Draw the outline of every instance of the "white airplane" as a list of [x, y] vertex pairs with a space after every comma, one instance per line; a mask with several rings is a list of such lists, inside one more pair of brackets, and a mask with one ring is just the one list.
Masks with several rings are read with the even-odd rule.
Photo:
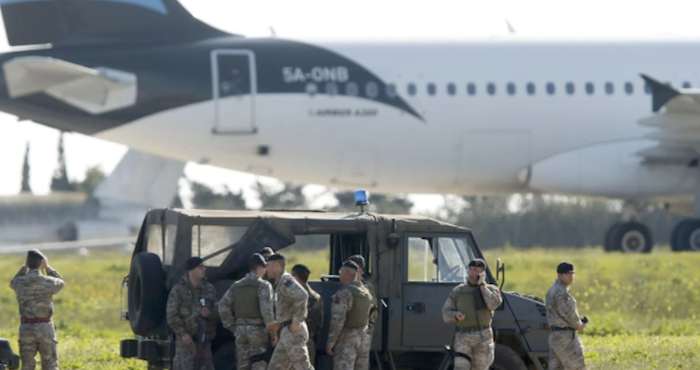
[[[23, 48], [0, 56], [4, 88], [0, 88], [0, 110], [62, 130], [75, 131], [124, 144], [141, 151], [184, 161], [195, 161], [287, 180], [346, 188], [364, 187], [377, 191], [469, 194], [539, 192], [608, 197], [626, 200], [628, 213], [605, 236], [605, 249], [632, 252], [650, 252], [654, 242], [649, 228], [636, 220], [635, 204], [647, 199], [699, 199], [700, 93], [700, 75], [694, 61], [700, 58], [700, 44], [687, 41], [640, 42], [636, 41], [574, 42], [557, 41], [409, 42], [312, 43], [273, 38], [248, 38], [219, 31], [194, 18], [176, 0], [0, 0], [9, 42]], [[673, 250], [700, 250], [700, 218], [687, 218], [674, 229], [672, 239]]]

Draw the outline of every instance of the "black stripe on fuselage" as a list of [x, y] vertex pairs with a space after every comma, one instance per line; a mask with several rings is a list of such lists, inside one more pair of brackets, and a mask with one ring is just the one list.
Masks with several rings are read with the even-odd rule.
[[[94, 47], [78, 47], [37, 50], [3, 54], [0, 58], [0, 63], [21, 56], [48, 56], [89, 67], [105, 67], [137, 74], [138, 92], [136, 105], [96, 115], [85, 112], [43, 93], [39, 93], [16, 99], [9, 99], [4, 85], [0, 90], [5, 95], [0, 98], [0, 109], [14, 115], [63, 130], [92, 134], [111, 129], [159, 112], [213, 99], [211, 67], [211, 52], [215, 50], [246, 50], [254, 53], [256, 65], [257, 94], [307, 94], [309, 80], [284, 78], [284, 68], [305, 72], [311, 71], [315, 68], [344, 68], [347, 73], [347, 83], [358, 85], [357, 94], [348, 93], [341, 81], [337, 94], [373, 101], [391, 106], [422, 120], [418, 112], [399, 96], [390, 94], [388, 86], [377, 76], [361, 65], [335, 52], [313, 45], [279, 39], [249, 39], [237, 37], [223, 37], [185, 44]], [[364, 90], [369, 84], [377, 88], [372, 94]], [[324, 82], [320, 81], [318, 94], [324, 93]]]

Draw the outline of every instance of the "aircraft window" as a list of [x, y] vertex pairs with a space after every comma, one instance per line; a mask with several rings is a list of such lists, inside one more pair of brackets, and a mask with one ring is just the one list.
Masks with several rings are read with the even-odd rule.
[[606, 82], [605, 85], [605, 90], [606, 94], [611, 95], [614, 93], [614, 86], [612, 82]]
[[495, 95], [496, 93], [496, 87], [494, 83], [488, 83], [486, 87], [487, 93], [490, 95]]
[[365, 95], [370, 98], [377, 98], [377, 97], [379, 93], [379, 88], [377, 83], [373, 81], [369, 81], [365, 86]]
[[448, 83], [447, 86], [447, 92], [450, 96], [454, 96], [456, 93], [456, 85], [453, 83]]
[[467, 94], [471, 96], [476, 95], [477, 91], [477, 88], [475, 84], [473, 83], [468, 83], [467, 86]]
[[409, 83], [407, 89], [408, 94], [412, 96], [416, 95], [417, 91], [416, 86], [414, 83]]
[[626, 82], [624, 86], [625, 92], [628, 95], [632, 95], [634, 92], [634, 86], [632, 82]]
[[306, 86], [306, 91], [309, 95], [313, 96], [317, 93], [318, 89], [317, 85], [314, 83], [308, 83]]
[[546, 84], [546, 88], [547, 94], [552, 95], [554, 95], [556, 92], [556, 87], [554, 83], [553, 82], [549, 82]]
[[437, 89], [435, 84], [433, 83], [428, 83], [427, 86], [427, 90], [428, 94], [432, 96], [436, 94]]
[[535, 95], [536, 91], [536, 85], [532, 82], [528, 82], [526, 85], [526, 90], [528, 95]]
[[688, 89], [686, 88], [691, 88], [692, 86], [692, 85], [689, 81], [685, 81], [682, 83], [682, 87]]
[[394, 98], [398, 96], [397, 90], [395, 84], [390, 84], [386, 85], [386, 95], [391, 98]]
[[351, 96], [355, 96], [359, 95], [359, 88], [356, 82], [348, 82], [346, 85], [346, 95]]
[[575, 86], [573, 82], [567, 82], [565, 85], [565, 89], [567, 94], [569, 95], [573, 95], [575, 92]]
[[595, 91], [595, 87], [593, 83], [592, 82], [588, 82], [585, 84], [585, 88], [586, 94], [591, 95], [593, 95]]
[[516, 86], [514, 83], [510, 82], [506, 84], [506, 88], [507, 92], [511, 96], [516, 94]]
[[339, 89], [338, 85], [334, 82], [327, 82], [325, 86], [325, 91], [327, 95], [329, 95], [333, 96], [338, 94], [339, 93]]

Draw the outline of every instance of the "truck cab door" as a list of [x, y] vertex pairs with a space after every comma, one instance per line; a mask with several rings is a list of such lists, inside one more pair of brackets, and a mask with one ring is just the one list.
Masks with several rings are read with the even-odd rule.
[[454, 327], [443, 322], [442, 315], [442, 307], [451, 290], [458, 284], [466, 280], [468, 262], [478, 256], [472, 240], [468, 235], [413, 234], [404, 238], [403, 259], [404, 273], [402, 285], [402, 327], [401, 344], [405, 349], [420, 350], [439, 350], [443, 346], [452, 342]]

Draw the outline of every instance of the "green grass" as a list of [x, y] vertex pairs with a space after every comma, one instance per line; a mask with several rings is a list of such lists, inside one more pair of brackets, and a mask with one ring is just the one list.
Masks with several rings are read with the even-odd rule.
[[[573, 288], [582, 312], [592, 319], [587, 335], [583, 337], [589, 369], [700, 369], [700, 270], [700, 254], [660, 251], [647, 255], [633, 256], [618, 254], [607, 254], [595, 249], [575, 250], [528, 250], [499, 249], [486, 251], [490, 265], [495, 266], [495, 258], [500, 257], [508, 264], [505, 289], [543, 296], [554, 278], [553, 268], [562, 260], [570, 260], [577, 265], [577, 280]], [[120, 282], [128, 271], [129, 256], [119, 252], [96, 252], [85, 258], [72, 254], [50, 254], [51, 263], [66, 277], [66, 289], [56, 297], [55, 319], [58, 331], [62, 369], [145, 369], [144, 362], [123, 360], [118, 356], [119, 340], [131, 336], [128, 324], [120, 319]], [[0, 336], [11, 339], [16, 352], [18, 316], [15, 298], [7, 283], [22, 263], [22, 257], [4, 256], [0, 263]], [[309, 266], [316, 277], [327, 272], [327, 252], [291, 252], [287, 254], [290, 265], [302, 262]]]

